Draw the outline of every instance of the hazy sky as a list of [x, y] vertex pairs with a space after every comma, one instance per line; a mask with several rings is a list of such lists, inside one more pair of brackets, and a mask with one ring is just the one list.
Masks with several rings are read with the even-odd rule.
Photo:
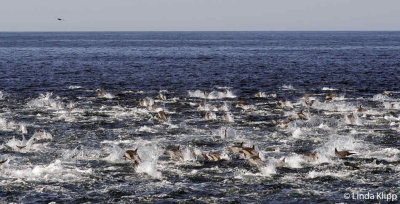
[[[400, 30], [400, 0], [0, 0], [0, 31], [134, 31], [163, 30], [167, 31], [174, 30], [296, 30]], [[57, 21], [57, 18], [62, 18], [66, 21]]]

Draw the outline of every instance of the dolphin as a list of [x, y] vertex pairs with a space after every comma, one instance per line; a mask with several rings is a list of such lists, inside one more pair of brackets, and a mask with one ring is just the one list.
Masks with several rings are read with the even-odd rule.
[[325, 100], [328, 101], [332, 100], [337, 96], [335, 94], [329, 93], [325, 96]]
[[358, 112], [364, 112], [366, 110], [361, 106], [363, 105], [360, 105], [357, 111]]
[[143, 99], [139, 99], [139, 105], [143, 107], [148, 107], [153, 105], [154, 103], [154, 102], [151, 98], [147, 97]]
[[249, 158], [248, 159], [249, 164], [255, 166], [262, 167], [266, 166], [266, 165], [261, 159], [259, 155], [259, 153], [256, 154], [258, 155], [254, 155]]
[[242, 151], [243, 147], [243, 143], [242, 141], [239, 145], [235, 145], [229, 148], [232, 153], [237, 154], [238, 154]]
[[279, 124], [280, 127], [284, 129], [288, 127], [288, 126], [291, 121], [292, 120], [288, 120], [284, 121], [280, 123]]
[[205, 120], [211, 120], [212, 118], [210, 113], [208, 111], [205, 115]]
[[391, 97], [392, 96], [392, 92], [390, 91], [385, 91], [382, 93], [386, 96]]
[[163, 120], [165, 122], [169, 121], [168, 120], [164, 111], [159, 111], [158, 114], [159, 118]]
[[352, 153], [348, 151], [343, 150], [345, 151], [338, 151], [335, 147], [335, 155], [340, 158], [343, 158], [349, 156], [353, 154], [354, 154], [356, 153]]
[[228, 122], [233, 122], [233, 117], [231, 113], [229, 112], [228, 112], [222, 116], [223, 121]]
[[146, 106], [145, 101], [144, 99], [139, 99], [139, 105], [142, 106]]
[[137, 149], [138, 151], [137, 147], [135, 150], [127, 150], [124, 155], [123, 157], [130, 160], [136, 165], [140, 164], [142, 162], [141, 159], [137, 153]]
[[154, 111], [159, 107], [155, 104], [154, 103], [151, 107], [151, 110]]
[[239, 101], [236, 105], [236, 107], [242, 107], [248, 104], [246, 103], [248, 102], [241, 100], [243, 101]]
[[302, 110], [297, 114], [299, 118], [299, 119], [306, 120], [308, 120], [307, 116], [304, 114]]
[[167, 97], [161, 93], [159, 93], [159, 95], [157, 97], [158, 99], [166, 101], [164, 100], [167, 100]]
[[210, 153], [208, 154], [203, 154], [203, 156], [205, 160], [214, 161], [220, 161], [221, 159], [220, 154], [216, 153]]
[[221, 138], [223, 139], [227, 139], [227, 129], [229, 128], [225, 128], [223, 131], [223, 134]]
[[16, 147], [20, 149], [23, 149], [27, 146], [25, 145], [16, 145]]
[[313, 105], [314, 101], [315, 100], [307, 101], [309, 100], [305, 101], [305, 104], [309, 107], [311, 107]]
[[22, 142], [21, 140], [20, 145], [16, 145], [16, 147], [20, 149], [25, 149], [23, 148], [27, 147], [27, 145], [28, 141], [26, 139], [24, 135], [22, 135]]
[[203, 90], [204, 98], [208, 98], [209, 94], [209, 92], [208, 94], [205, 90], [204, 92]]
[[350, 114], [346, 116], [348, 120], [349, 120], [351, 124], [354, 124], [356, 122], [355, 115], [354, 117], [353, 113]]
[[242, 153], [245, 158], [246, 158], [257, 155], [258, 154], [255, 149], [255, 148], [254, 144], [252, 147], [246, 147], [242, 148], [241, 152], [239, 153]]
[[319, 158], [316, 152], [312, 153], [310, 153], [303, 155], [304, 158], [309, 161], [314, 161], [318, 159]]
[[286, 164], [286, 157], [284, 157], [284, 158], [280, 160], [275, 163], [276, 167], [284, 167]]
[[169, 155], [171, 159], [176, 160], [184, 160], [184, 157], [180, 149], [180, 147], [179, 145], [176, 149], [172, 149], [167, 151], [167, 152]]
[[0, 161], [0, 166], [4, 164], [4, 163], [8, 161], [8, 159], [4, 159], [6, 160]]
[[105, 92], [103, 90], [99, 89], [96, 90], [99, 97], [104, 97], [105, 96]]
[[287, 105], [287, 101], [285, 100], [280, 100], [279, 102], [281, 107], [286, 107]]

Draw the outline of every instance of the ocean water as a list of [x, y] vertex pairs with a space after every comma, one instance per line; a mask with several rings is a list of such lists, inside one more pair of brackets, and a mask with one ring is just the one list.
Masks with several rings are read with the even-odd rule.
[[[0, 34], [0, 162], [5, 161], [0, 166], [0, 201], [29, 203], [36, 202], [189, 202], [219, 203], [224, 202], [258, 202], [287, 203], [310, 202], [386, 202], [388, 197], [367, 200], [357, 195], [384, 193], [400, 198], [400, 32], [104, 32], [4, 33]], [[248, 157], [230, 152], [229, 147], [242, 143], [247, 147], [255, 146], [263, 165], [250, 165]], [[125, 151], [137, 149], [142, 162], [136, 166], [123, 157]], [[166, 152], [179, 146], [184, 159], [173, 159]], [[345, 158], [337, 158], [334, 148], [357, 153]], [[220, 161], [210, 161], [200, 156], [214, 153], [220, 154]], [[164, 111], [168, 121], [160, 119], [158, 111]], [[307, 153], [316, 153], [317, 159], [306, 158]], [[325, 100], [328, 93], [336, 94], [332, 100]], [[140, 105], [140, 99], [145, 99], [150, 105]], [[306, 115], [304, 121], [298, 116], [301, 111]], [[236, 105], [244, 100], [246, 105]]]

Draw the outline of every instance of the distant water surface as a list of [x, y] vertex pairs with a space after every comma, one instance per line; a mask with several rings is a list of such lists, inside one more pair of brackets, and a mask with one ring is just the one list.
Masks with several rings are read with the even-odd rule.
[[69, 85], [78, 85], [88, 88], [101, 88], [119, 91], [126, 89], [143, 90], [176, 89], [182, 90], [193, 89], [211, 89], [215, 86], [228, 86], [241, 91], [253, 91], [261, 89], [273, 90], [285, 84], [289, 84], [307, 90], [317, 89], [326, 86], [346, 90], [376, 93], [399, 86], [400, 32], [108, 32], [80, 33], [73, 32], [69, 33], [0, 33], [0, 84], [7, 92], [33, 94], [46, 91], [66, 90]]

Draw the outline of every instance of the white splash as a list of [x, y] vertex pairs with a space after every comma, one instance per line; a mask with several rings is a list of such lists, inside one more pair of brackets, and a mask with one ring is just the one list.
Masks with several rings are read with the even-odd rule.
[[224, 114], [222, 118], [224, 120], [222, 121], [229, 122], [233, 123], [234, 121], [234, 120], [233, 116], [231, 112], [228, 112]]
[[292, 135], [294, 138], [298, 138], [303, 134], [301, 129], [300, 128], [296, 128], [292, 133]]
[[307, 178], [313, 178], [324, 177], [329, 176], [337, 178], [342, 178], [346, 177], [350, 175], [350, 173], [344, 173], [344, 171], [339, 172], [335, 172], [329, 171], [318, 172], [314, 170], [312, 171], [311, 171], [307, 174]]
[[51, 134], [45, 131], [36, 131], [32, 137], [31, 139], [34, 139], [39, 141], [42, 140], [53, 140], [53, 138]]
[[327, 87], [323, 87], [322, 90], [325, 91], [331, 91], [338, 90], [333, 88]]
[[12, 121], [8, 121], [5, 119], [1, 117], [0, 118], [0, 130], [7, 131], [17, 130], [19, 127], [20, 126], [16, 123]]
[[109, 93], [105, 93], [102, 97], [108, 99], [113, 99], [115, 96], [113, 94]]
[[137, 129], [138, 132], [144, 132], [155, 133], [158, 131], [150, 127], [146, 126], [143, 126]]
[[33, 99], [27, 103], [27, 106], [32, 107], [48, 108], [53, 109], [61, 109], [65, 106], [64, 105], [58, 98], [54, 99], [52, 97], [53, 94], [51, 92], [47, 92], [44, 96], [44, 94], [40, 94], [39, 98]]
[[79, 86], [72, 85], [67, 88], [69, 89], [80, 89], [83, 87]]
[[304, 158], [301, 155], [296, 154], [286, 157], [285, 158], [285, 166], [292, 168], [302, 168], [301, 164], [305, 162]]
[[191, 147], [187, 147], [183, 149], [182, 152], [182, 153], [184, 157], [184, 161], [195, 161], [196, 159], [196, 155], [194, 155], [196, 151]]
[[215, 113], [213, 112], [207, 112], [205, 116], [205, 120], [217, 120], [217, 117]]
[[82, 170], [78, 168], [67, 168], [62, 164], [61, 160], [58, 159], [48, 165], [37, 165], [32, 168], [18, 169], [8, 168], [3, 170], [3, 174], [8, 175], [11, 177], [30, 180], [58, 181], [63, 182], [68, 181], [72, 181], [80, 179], [80, 177], [92, 173], [92, 169]]
[[204, 102], [205, 103], [201, 103], [198, 108], [199, 111], [216, 111], [214, 112], [218, 111], [218, 108], [215, 106], [208, 104]]
[[221, 111], [225, 111], [226, 112], [230, 111], [230, 106], [226, 103], [228, 102], [224, 102], [223, 105], [218, 109]]
[[269, 177], [276, 174], [276, 167], [274, 165], [268, 164], [264, 167], [260, 167], [259, 169], [262, 175], [265, 176]]
[[136, 172], [141, 173], [145, 173], [151, 176], [152, 177], [160, 179], [162, 176], [161, 172], [157, 170], [157, 162], [160, 155], [162, 155], [163, 151], [162, 149], [157, 147], [157, 145], [153, 144], [149, 145], [145, 145], [138, 148], [138, 153], [142, 161], [143, 162], [139, 164], [136, 169]]
[[292, 90], [295, 90], [295, 88], [291, 85], [284, 85], [283, 84], [282, 89]]
[[255, 94], [255, 97], [258, 98], [266, 98], [267, 96], [265, 92], [257, 92], [259, 93]]
[[104, 158], [105, 161], [112, 162], [121, 162], [123, 160], [123, 156], [125, 152], [124, 150], [117, 145], [113, 145], [110, 153], [107, 157]]
[[217, 131], [216, 135], [220, 136], [222, 140], [223, 139], [227, 139], [231, 140], [235, 139], [236, 135], [236, 133], [235, 129], [234, 129], [230, 127], [222, 127], [218, 130]]
[[348, 150], [352, 152], [358, 153], [364, 149], [362, 148], [367, 148], [369, 147], [365, 144], [354, 139], [354, 137], [350, 135], [349, 136], [337, 135], [335, 134], [330, 136], [329, 140], [320, 147], [316, 149], [319, 158], [318, 161], [322, 163], [323, 162], [331, 162], [331, 158], [335, 157], [335, 153], [334, 149], [336, 148], [340, 151], [344, 150]]
[[382, 101], [382, 102], [386, 100], [390, 100], [391, 98], [385, 95], [381, 94], [377, 94], [373, 96], [372, 100], [375, 101]]
[[26, 126], [26, 125], [21, 123], [19, 126], [20, 128], [19, 129], [22, 134], [27, 134], [28, 132]]
[[213, 91], [209, 93], [208, 93], [204, 91], [198, 90], [194, 90], [196, 91], [188, 91], [189, 96], [192, 97], [196, 98], [211, 99], [215, 99], [232, 98], [236, 98], [237, 96], [233, 94], [234, 93], [230, 90], [226, 90], [225, 92]]

